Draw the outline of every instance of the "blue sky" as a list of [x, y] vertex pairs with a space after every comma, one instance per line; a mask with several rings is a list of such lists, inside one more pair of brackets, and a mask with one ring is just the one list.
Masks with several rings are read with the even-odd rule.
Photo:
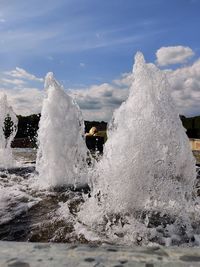
[[[0, 46], [0, 69], [1, 73], [12, 71], [17, 67], [39, 78], [44, 77], [48, 71], [53, 71], [56, 77], [66, 88], [83, 90], [95, 85], [101, 85], [105, 83], [109, 83], [118, 78], [124, 73], [131, 72], [134, 54], [139, 50], [143, 52], [147, 61], [156, 62], [156, 52], [162, 47], [182, 46], [191, 48], [194, 54], [183, 64], [192, 64], [199, 58], [200, 50], [200, 37], [199, 33], [200, 19], [199, 13], [200, 9], [200, 0], [194, 0], [79, 0], [48, 0], [44, 1], [34, 0], [0, 0], [0, 31], [1, 35]], [[42, 88], [43, 84], [38, 80], [30, 79], [27, 87]], [[170, 66], [171, 69], [179, 68], [183, 62], [179, 62]], [[8, 86], [4, 83], [1, 88]]]

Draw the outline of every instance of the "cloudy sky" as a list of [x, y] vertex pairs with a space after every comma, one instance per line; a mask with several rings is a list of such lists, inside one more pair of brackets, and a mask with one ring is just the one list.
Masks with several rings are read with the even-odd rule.
[[200, 7], [200, 0], [73, 0], [0, 0], [0, 90], [7, 93], [9, 101], [16, 113], [24, 115], [40, 112], [43, 95], [43, 79], [47, 72], [53, 71], [56, 77], [69, 93], [75, 97], [81, 108], [85, 119], [109, 120], [113, 111], [126, 99], [131, 80], [130, 74], [132, 70], [133, 56], [138, 50], [143, 52], [147, 62], [152, 62], [167, 73], [171, 87], [171, 92], [180, 113], [187, 116], [200, 115], [200, 37], [199, 33], [200, 21], [199, 11]]

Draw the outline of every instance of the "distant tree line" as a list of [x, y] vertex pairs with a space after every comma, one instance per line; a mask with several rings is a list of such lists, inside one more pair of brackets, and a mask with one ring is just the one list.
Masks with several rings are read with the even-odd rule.
[[[37, 133], [39, 126], [40, 114], [33, 114], [29, 116], [24, 116], [18, 115], [18, 128], [14, 143], [23, 140], [25, 147], [29, 143], [31, 147], [36, 145], [37, 141]], [[182, 122], [184, 127], [186, 128], [186, 132], [189, 138], [196, 138], [200, 139], [200, 116], [193, 117], [189, 118], [185, 118], [187, 117], [181, 115], [180, 118]], [[96, 127], [98, 131], [106, 131], [107, 127], [107, 122], [101, 121], [102, 122], [94, 121], [85, 121], [85, 132], [90, 132], [88, 131], [92, 128], [90, 127]], [[5, 121], [4, 132], [6, 137], [8, 137], [12, 128], [12, 121], [11, 121], [8, 116]], [[18, 145], [22, 145], [17, 143], [18, 144], [14, 144], [14, 146]]]
[[[22, 146], [29, 147], [33, 147], [37, 146], [37, 132], [39, 128], [39, 123], [41, 115], [39, 114], [33, 114], [29, 116], [24, 116], [18, 115], [18, 130], [13, 143], [14, 148], [15, 146], [24, 147]], [[99, 130], [97, 131], [106, 131], [107, 127], [107, 123], [103, 121], [102, 122], [94, 121], [86, 121], [84, 122], [85, 126], [85, 132], [89, 132], [90, 128], [94, 126]], [[10, 130], [8, 122], [7, 124], [4, 131], [9, 137]]]
[[27, 137], [31, 139], [35, 139], [37, 136], [37, 132], [39, 127], [40, 115], [41, 114], [33, 114], [29, 116], [20, 116], [22, 115], [17, 116], [18, 118], [18, 130], [15, 138], [27, 138]]
[[189, 138], [195, 138], [200, 139], [200, 116], [190, 117], [192, 118], [187, 118], [184, 116], [180, 116], [182, 122], [184, 127], [186, 130], [186, 134], [187, 134]]

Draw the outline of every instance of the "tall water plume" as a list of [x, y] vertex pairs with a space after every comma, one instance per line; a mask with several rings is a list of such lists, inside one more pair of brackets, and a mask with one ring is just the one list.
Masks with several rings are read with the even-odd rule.
[[65, 185], [83, 184], [87, 182], [87, 166], [86, 162], [87, 152], [86, 146], [84, 140], [84, 125], [80, 109], [71, 97], [65, 92], [63, 88], [54, 78], [52, 73], [48, 73], [45, 80], [45, 86], [47, 95], [43, 102], [41, 117], [39, 125], [38, 138], [39, 149], [38, 150], [36, 164], [36, 170], [38, 171], [40, 184], [46, 187], [51, 187]]
[[[0, 96], [0, 168], [9, 168], [14, 166], [15, 164], [12, 153], [11, 144], [16, 134], [17, 130], [18, 119], [12, 108], [8, 103], [6, 94], [2, 93]], [[6, 128], [6, 121], [8, 123], [9, 121], [9, 125], [7, 125], [9, 134], [6, 136], [5, 132]]]
[[[196, 177], [195, 165], [195, 161], [189, 146], [189, 142], [170, 94], [170, 87], [164, 73], [152, 64], [146, 64], [142, 53], [137, 53], [135, 57], [135, 63], [133, 69], [133, 80], [128, 99], [115, 111], [111, 122], [109, 126], [108, 139], [104, 148], [104, 154], [91, 175], [93, 179], [93, 188], [92, 197], [88, 199], [82, 208], [79, 217], [84, 223], [94, 229], [103, 229], [103, 225], [107, 220], [107, 226], [109, 214], [133, 214], [137, 217], [138, 213], [148, 209], [170, 214], [177, 215], [188, 213], [185, 211], [188, 201], [192, 200], [192, 192], [194, 181]], [[109, 225], [114, 225], [112, 220]], [[135, 232], [132, 227], [131, 233]]]

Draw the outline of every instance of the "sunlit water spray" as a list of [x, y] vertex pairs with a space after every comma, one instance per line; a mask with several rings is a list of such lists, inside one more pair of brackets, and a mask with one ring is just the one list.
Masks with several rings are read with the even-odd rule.
[[[105, 145], [104, 154], [98, 161], [95, 166], [91, 165], [88, 174], [87, 151], [84, 140], [84, 129], [81, 113], [75, 102], [66, 93], [50, 72], [45, 80], [46, 96], [44, 100], [38, 134], [39, 146], [36, 165], [38, 174], [35, 175], [33, 159], [27, 167], [25, 161], [22, 167], [0, 171], [0, 240], [6, 240], [52, 242], [91, 242], [133, 245], [131, 244], [146, 245], [158, 244], [167, 245], [182, 245], [187, 246], [200, 245], [200, 205], [194, 189], [194, 182], [196, 177], [195, 162], [189, 147], [189, 143], [170, 95], [170, 89], [164, 74], [152, 64], [146, 64], [141, 53], [136, 55], [133, 73], [133, 81], [128, 98], [114, 114], [108, 130], [108, 140]], [[77, 185], [89, 182], [91, 189], [91, 194], [84, 194], [82, 190], [72, 191], [67, 185]], [[45, 188], [38, 188], [38, 181], [40, 186]]]
[[39, 146], [36, 164], [36, 169], [39, 174], [39, 183], [46, 187], [52, 187], [66, 185], [79, 185], [87, 183], [87, 165], [86, 161], [87, 155], [87, 151], [84, 139], [84, 125], [80, 109], [71, 97], [66, 93], [62, 87], [54, 78], [52, 73], [48, 73], [45, 80], [45, 86], [47, 95], [44, 100], [40, 119], [38, 136]]
[[[182, 226], [189, 237], [192, 228], [189, 213], [198, 217], [198, 213], [194, 213], [194, 203], [191, 204], [193, 196], [193, 188], [196, 177], [195, 160], [189, 146], [189, 142], [170, 94], [170, 88], [164, 73], [152, 64], [146, 64], [142, 54], [137, 52], [133, 72], [133, 80], [128, 99], [114, 113], [108, 132], [108, 140], [105, 145], [103, 158], [97, 164], [91, 174], [93, 181], [93, 190], [92, 195], [83, 206], [79, 214], [79, 218], [83, 225], [77, 223], [77, 232], [82, 233], [86, 231], [91, 231], [91, 237], [95, 232], [100, 239], [125, 243], [141, 242], [143, 244], [149, 240], [167, 244], [181, 242], [176, 240]], [[161, 227], [160, 231], [156, 228], [156, 224]]]
[[[3, 93], [1, 93], [0, 96], [0, 168], [9, 168], [14, 166], [15, 162], [13, 158], [11, 147], [11, 143], [13, 140], [16, 134], [17, 130], [18, 119], [11, 106], [10, 107], [7, 100], [7, 96]], [[5, 127], [6, 119], [8, 123], [9, 121], [9, 133], [7, 137], [5, 134]]]

